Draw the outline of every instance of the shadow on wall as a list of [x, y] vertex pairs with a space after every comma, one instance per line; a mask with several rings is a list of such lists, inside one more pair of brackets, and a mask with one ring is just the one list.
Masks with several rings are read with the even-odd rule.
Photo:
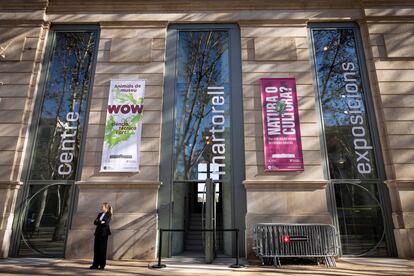
[[117, 260], [122, 259], [148, 259], [153, 260], [155, 256], [155, 249], [157, 233], [157, 216], [155, 211], [151, 213], [148, 213], [112, 231], [113, 232], [110, 250], [108, 256], [111, 259]]
[[[117, 225], [125, 219], [122, 213], [114, 214], [111, 224], [111, 230], [112, 234], [109, 238], [108, 243], [107, 257], [114, 260], [127, 259], [154, 260], [155, 256], [155, 250], [157, 234], [157, 217], [156, 210], [150, 213], [137, 214], [138, 218], [131, 220], [124, 224]], [[92, 259], [93, 255], [94, 230], [90, 229], [73, 229], [69, 231], [65, 259], [76, 259], [85, 258]]]

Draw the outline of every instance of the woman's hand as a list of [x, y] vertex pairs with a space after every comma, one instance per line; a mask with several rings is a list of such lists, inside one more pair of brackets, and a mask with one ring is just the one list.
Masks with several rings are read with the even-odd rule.
[[101, 224], [105, 224], [105, 221], [101, 221]]

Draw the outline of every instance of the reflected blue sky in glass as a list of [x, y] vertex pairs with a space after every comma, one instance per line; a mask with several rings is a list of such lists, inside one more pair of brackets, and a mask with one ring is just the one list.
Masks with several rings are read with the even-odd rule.
[[[324, 122], [326, 127], [341, 125], [350, 125], [350, 115], [345, 112], [349, 110], [346, 100], [345, 81], [343, 75], [342, 63], [352, 62], [355, 66], [355, 70], [357, 73], [356, 80], [359, 90], [363, 94], [363, 89], [359, 70], [359, 64], [357, 57], [353, 30], [347, 29], [345, 30], [321, 30], [313, 31], [313, 35], [315, 43], [316, 63], [319, 89], [324, 111]], [[365, 112], [365, 106], [361, 109]]]
[[35, 150], [30, 172], [30, 179], [74, 179], [76, 169], [74, 169], [72, 174], [65, 177], [60, 176], [56, 173], [57, 167], [60, 163], [59, 158], [60, 152], [59, 145], [61, 141], [61, 135], [64, 129], [64, 123], [67, 121], [66, 116], [68, 112], [77, 112], [80, 116], [77, 130], [75, 156], [72, 166], [76, 168], [77, 158], [79, 154], [79, 145], [82, 133], [82, 127], [85, 121], [86, 110], [87, 106], [87, 94], [90, 82], [90, 76], [96, 37], [93, 32], [56, 32], [47, 74], [47, 80], [45, 84], [45, 89], [37, 135], [34, 148]]
[[327, 144], [331, 178], [342, 179], [354, 179], [377, 178], [373, 151], [370, 151], [369, 155], [373, 170], [372, 173], [364, 174], [359, 173], [356, 167], [358, 157], [355, 152], [353, 145], [352, 127], [350, 110], [347, 101], [346, 83], [344, 76], [345, 71], [341, 65], [345, 63], [352, 63], [356, 66], [354, 70], [355, 74], [353, 83], [358, 86], [358, 91], [361, 96], [362, 105], [359, 109], [364, 122], [362, 125], [366, 131], [366, 137], [371, 146], [372, 144], [367, 115], [359, 63], [358, 58], [354, 30], [350, 28], [348, 29], [316, 29], [311, 31], [313, 37], [318, 88], [323, 114], [323, 119]]
[[[45, 91], [45, 96], [42, 108], [42, 119], [55, 119], [58, 113], [60, 120], [65, 120], [65, 116], [70, 111], [80, 112], [85, 109], [86, 101], [84, 101], [87, 91], [90, 77], [89, 72], [92, 58], [94, 42], [94, 38], [92, 33], [80, 32], [74, 33], [58, 32], [56, 35], [55, 46], [50, 63], [48, 75], [48, 79]], [[81, 119], [84, 120], [84, 113]]]
[[211, 134], [207, 131], [213, 126], [212, 119], [213, 115], [212, 95], [208, 95], [208, 87], [224, 87], [224, 104], [215, 108], [224, 110], [225, 121], [224, 126], [224, 135], [216, 134], [219, 138], [224, 137], [226, 141], [226, 162], [229, 162], [230, 118], [229, 66], [228, 33], [224, 31], [179, 31], [175, 96], [175, 137], [174, 141], [175, 179], [197, 179], [197, 164], [207, 162], [206, 155], [211, 157], [211, 148], [205, 148], [205, 142], [202, 135], [206, 133]]

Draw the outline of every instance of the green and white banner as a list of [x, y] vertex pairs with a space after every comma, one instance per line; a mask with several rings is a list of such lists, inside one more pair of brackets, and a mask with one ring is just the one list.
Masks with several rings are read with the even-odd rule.
[[111, 80], [108, 102], [103, 148], [101, 166], [101, 172], [135, 172], [139, 171], [141, 133], [144, 103], [144, 96], [145, 80]]

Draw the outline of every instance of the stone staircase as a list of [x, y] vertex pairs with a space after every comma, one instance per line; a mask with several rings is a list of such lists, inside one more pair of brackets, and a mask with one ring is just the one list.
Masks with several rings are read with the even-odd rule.
[[[203, 233], [201, 232], [187, 232], [185, 238], [185, 251], [199, 252], [203, 252], [204, 251], [203, 240]], [[190, 213], [189, 224], [189, 229], [202, 229], [202, 221], [201, 214], [199, 213], [192, 213], [191, 215]], [[221, 247], [222, 249], [223, 239], [223, 233], [221, 232], [217, 232], [218, 245], [220, 249]], [[220, 216], [218, 216], [217, 227], [215, 228], [219, 229], [222, 229], [222, 220]]]

